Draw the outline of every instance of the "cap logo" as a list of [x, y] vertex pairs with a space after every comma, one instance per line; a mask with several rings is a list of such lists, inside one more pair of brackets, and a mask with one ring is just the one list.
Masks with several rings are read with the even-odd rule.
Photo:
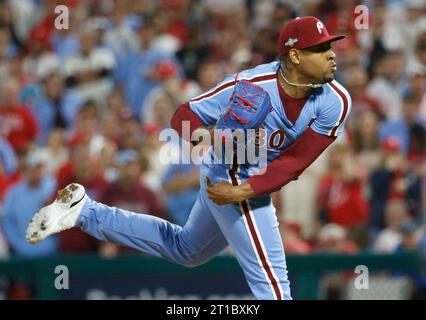
[[323, 30], [324, 26], [319, 20], [316, 25], [317, 27], [317, 29], [320, 34], [322, 33], [322, 28]]
[[297, 38], [293, 39], [294, 38], [290, 38], [286, 41], [284, 45], [286, 46], [293, 47], [296, 42], [298, 42], [298, 39]]

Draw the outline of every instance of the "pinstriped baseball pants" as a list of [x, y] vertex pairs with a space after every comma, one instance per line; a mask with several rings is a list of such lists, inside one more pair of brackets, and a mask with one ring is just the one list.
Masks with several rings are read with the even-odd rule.
[[[256, 298], [269, 300], [278, 299], [290, 300], [291, 298], [284, 251], [274, 207], [271, 202], [267, 205], [253, 208], [248, 200], [236, 205], [218, 206], [208, 199], [205, 188], [203, 175], [201, 175], [201, 182], [200, 195], [191, 212], [186, 225], [182, 227], [149, 215], [129, 212], [121, 209], [107, 206], [89, 199], [83, 208], [77, 223], [82, 230], [98, 239], [112, 242], [131, 247], [146, 253], [189, 267], [193, 267], [207, 262], [229, 245], [230, 245], [243, 271], [250, 288]], [[231, 179], [236, 179], [235, 173], [231, 172]]]

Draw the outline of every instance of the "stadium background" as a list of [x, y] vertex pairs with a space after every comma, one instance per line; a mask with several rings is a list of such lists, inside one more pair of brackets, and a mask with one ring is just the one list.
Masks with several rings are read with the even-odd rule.
[[[78, 230], [70, 230], [32, 247], [25, 242], [24, 231], [35, 210], [52, 200], [57, 189], [72, 181], [83, 183], [92, 199], [137, 212], [147, 212], [183, 225], [197, 196], [198, 174], [196, 164], [164, 166], [158, 159], [159, 132], [168, 126], [170, 117], [180, 104], [212, 87], [227, 74], [274, 60], [277, 55], [276, 39], [283, 25], [292, 18], [311, 14], [323, 20], [330, 32], [348, 34], [348, 40], [334, 44], [338, 65], [336, 77], [351, 93], [353, 105], [345, 137], [336, 142], [300, 178], [273, 195], [287, 256], [294, 297], [302, 299], [410, 299], [426, 297], [426, 277], [423, 260], [426, 243], [424, 224], [426, 121], [426, 3], [422, 0], [321, 1], [225, 0], [1, 0], [0, 5], [0, 299], [199, 298], [252, 298], [231, 250], [227, 250], [208, 264], [194, 269], [186, 269], [110, 244], [97, 242]], [[57, 290], [54, 286], [57, 265], [66, 265], [70, 271], [69, 290]], [[366, 265], [369, 271], [369, 290], [355, 290], [355, 267]], [[55, 8], [65, 4], [69, 10], [69, 29], [55, 29]], [[358, 29], [354, 27], [357, 16], [354, 9], [360, 3], [369, 9], [368, 29]]]

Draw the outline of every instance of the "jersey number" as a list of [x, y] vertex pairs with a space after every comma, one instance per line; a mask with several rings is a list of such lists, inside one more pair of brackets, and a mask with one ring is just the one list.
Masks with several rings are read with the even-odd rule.
[[270, 135], [269, 140], [269, 147], [272, 148], [279, 148], [282, 146], [285, 139], [285, 132], [281, 129], [276, 131], [275, 131]]

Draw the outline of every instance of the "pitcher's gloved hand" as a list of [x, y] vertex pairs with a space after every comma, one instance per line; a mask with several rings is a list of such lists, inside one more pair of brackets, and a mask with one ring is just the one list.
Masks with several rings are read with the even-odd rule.
[[272, 106], [269, 94], [261, 87], [255, 84], [245, 80], [237, 80], [235, 85], [233, 94], [230, 102], [228, 106], [216, 123], [216, 129], [244, 129], [256, 129], [260, 127], [265, 120], [268, 113], [272, 110]]

